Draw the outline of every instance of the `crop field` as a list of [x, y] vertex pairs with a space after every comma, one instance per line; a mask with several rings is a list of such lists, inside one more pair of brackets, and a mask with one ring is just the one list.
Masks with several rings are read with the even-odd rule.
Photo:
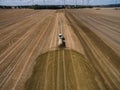
[[[0, 90], [120, 90], [120, 10], [105, 9], [101, 10], [89, 9], [71, 9], [49, 10], [43, 10], [21, 9], [0, 9]], [[65, 42], [66, 48], [58, 48], [58, 34], [62, 33], [65, 38]]]

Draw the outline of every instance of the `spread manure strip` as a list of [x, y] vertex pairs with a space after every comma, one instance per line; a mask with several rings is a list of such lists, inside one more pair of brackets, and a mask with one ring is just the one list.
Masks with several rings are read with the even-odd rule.
[[[83, 89], [89, 90], [87, 89], [93, 90], [97, 90], [98, 88], [98, 87], [94, 78], [95, 76], [92, 70], [92, 68], [87, 59], [81, 54], [75, 51], [71, 50], [63, 49], [59, 49], [61, 50], [50, 51], [45, 53], [41, 55], [36, 59], [36, 63], [33, 70], [31, 77], [27, 80], [25, 88], [26, 88], [26, 90], [60, 90], [65, 90], [63, 89], [70, 90], [77, 90], [78, 88], [82, 90]], [[46, 74], [48, 75], [45, 75]], [[78, 85], [80, 86], [77, 86]]]

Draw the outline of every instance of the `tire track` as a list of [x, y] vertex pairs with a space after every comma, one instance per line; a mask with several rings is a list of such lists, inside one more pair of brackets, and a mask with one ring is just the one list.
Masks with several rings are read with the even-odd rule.
[[[22, 33], [23, 35], [37, 22], [38, 22], [39, 19], [38, 19], [34, 16], [36, 18], [32, 19], [31, 17], [31, 21], [21, 27], [14, 32], [13, 30], [13, 33], [12, 33], [6, 36], [9, 36], [4, 38], [3, 38], [1, 42], [0, 43], [2, 43], [0, 46], [0, 48], [1, 52], [0, 50], [1, 54], [3, 52], [8, 48], [12, 45], [10, 44], [14, 44], [20, 37], [22, 37]], [[42, 15], [39, 16], [43, 17], [43, 13]], [[23, 30], [26, 29], [28, 30]], [[17, 37], [18, 39], [16, 39]], [[37, 16], [37, 15], [36, 14], [36, 16]], [[33, 20], [33, 21], [32, 22], [32, 20]], [[24, 23], [23, 22], [23, 24], [24, 24]], [[4, 34], [4, 36], [5, 36], [5, 35]], [[4, 41], [4, 39], [5, 39], [5, 40]]]
[[[47, 88], [48, 84], [47, 86], [48, 81], [47, 76], [48, 78], [47, 74], [48, 76], [48, 69], [50, 56], [50, 54], [49, 52], [47, 58], [46, 62], [46, 66], [45, 73], [45, 77], [44, 90], [48, 90]], [[49, 48], [52, 48], [53, 39], [53, 38], [55, 31], [56, 30], [54, 30], [51, 37], [52, 39], [50, 40], [50, 44]], [[50, 23], [49, 22], [49, 24], [50, 24]], [[48, 24], [48, 26], [49, 26], [49, 25]]]
[[[78, 79], [79, 81], [77, 74], [77, 70], [76, 72], [74, 61], [73, 56], [71, 51], [70, 50], [70, 54], [72, 65], [75, 78], [77, 89], [78, 90], [80, 90], [79, 82]], [[70, 39], [71, 43], [71, 47], [74, 45], [72, 41], [73, 41], [71, 35], [70, 37], [70, 32], [68, 32], [68, 36]]]
[[[38, 13], [37, 14], [36, 13], [34, 15], [32, 15], [23, 20], [21, 20], [21, 22], [19, 22], [11, 26], [11, 27], [8, 27], [4, 29], [3, 28], [1, 34], [4, 34], [4, 36], [0, 38], [1, 39], [0, 42], [4, 41], [4, 37], [5, 39], [10, 38], [10, 36], [13, 36], [13, 34], [15, 34], [18, 31], [19, 31], [20, 28], [26, 28], [24, 26], [22, 26], [24, 23], [25, 25], [29, 25], [32, 22], [33, 23], [36, 22], [39, 19], [35, 17], [38, 15]], [[44, 17], [44, 13], [43, 13], [39, 16]], [[29, 22], [29, 21], [31, 21]], [[20, 27], [18, 28], [18, 27]], [[39, 12], [40, 13], [40, 12]], [[28, 22], [28, 23], [27, 23]], [[21, 27], [22, 26], [22, 27]], [[16, 32], [15, 31], [16, 31]]]
[[[6, 72], [10, 69], [8, 68], [10, 67], [7, 67], [8, 69], [7, 68], [4, 72]], [[5, 78], [7, 78], [8, 75], [9, 76], [7, 73], [5, 74], [7, 75]], [[19, 60], [15, 61], [18, 63], [15, 64], [19, 63]], [[4, 75], [4, 73], [2, 73], [3, 75], [0, 76], [3, 76]], [[9, 74], [11, 72], [10, 70]], [[14, 69], [13, 67], [13, 69], [12, 72]], [[11, 65], [11, 62], [10, 65], [9, 66]], [[13, 61], [12, 60], [12, 62], [13, 62]], [[2, 79], [2, 78], [1, 77], [1, 79]], [[3, 81], [4, 83], [4, 80]], [[6, 79], [5, 79], [5, 80], [6, 80]]]
[[[102, 57], [102, 59], [100, 59], [106, 61], [111, 60], [107, 58], [103, 55], [105, 54], [101, 54], [104, 52], [101, 52], [91, 40], [87, 39], [87, 38], [88, 37], [89, 38], [85, 32], [81, 30], [80, 32], [79, 30], [79, 36], [78, 36], [78, 32], [77, 31], [75, 32], [78, 37], [81, 38], [81, 39], [79, 40], [83, 42], [83, 40], [85, 44], [86, 43], [86, 46], [84, 43], [83, 47], [84, 46], [86, 47], [83, 49], [87, 50], [89, 48], [90, 49], [88, 54], [88, 51], [86, 51], [86, 54], [91, 56], [88, 56], [89, 59], [95, 60], [97, 60], [91, 63], [95, 63], [91, 65], [96, 66], [93, 68], [97, 68], [98, 71], [99, 69], [99, 75], [100, 73], [103, 79], [104, 77], [104, 79], [108, 86], [107, 87], [107, 88], [112, 89], [114, 88], [115, 89], [119, 88], [118, 85], [119, 82], [118, 79], [115, 80], [116, 76], [117, 76], [120, 74], [115, 74], [117, 75], [115, 76], [112, 75], [114, 74], [117, 69], [116, 70], [114, 69], [113, 71], [113, 67], [111, 68], [110, 65], [109, 66], [109, 67], [106, 71], [105, 69], [106, 65], [105, 64], [108, 64], [110, 63], [106, 62], [106, 63], [103, 64], [102, 62], [101, 63], [99, 62], [98, 64], [99, 58], [97, 57]], [[111, 75], [114, 79], [110, 79]], [[108, 69], [112, 68], [110, 69], [112, 70], [108, 71]], [[86, 38], [85, 38], [85, 34], [87, 36]], [[90, 55], [90, 54], [91, 51], [91, 54], [94, 54], [92, 55]], [[91, 43], [87, 43], [88, 41]], [[76, 29], [75, 26], [74, 28]], [[97, 62], [97, 67], [96, 65]], [[95, 53], [96, 51], [96, 55]], [[100, 70], [101, 68], [101, 72]], [[114, 71], [114, 73], [112, 72]], [[102, 66], [104, 65], [105, 66]]]
[[[23, 20], [28, 18], [33, 15], [37, 13], [35, 10], [34, 12], [32, 11], [33, 12], [29, 11], [28, 14], [25, 10], [25, 14], [19, 15], [21, 17], [16, 16], [18, 17], [16, 17], [10, 16], [12, 17], [14, 18], [9, 19], [9, 18], [1, 22], [0, 21], [1, 25], [0, 23], [0, 29], [5, 29], [7, 27], [12, 27], [10, 26], [16, 23], [21, 22]], [[11, 17], [9, 16], [11, 15], [6, 15], [8, 16]]]
[[[39, 24], [38, 23], [38, 25], [39, 25]], [[34, 30], [34, 29], [33, 28], [33, 30]], [[32, 32], [31, 31], [31, 33], [32, 33]], [[29, 37], [29, 36], [28, 35], [28, 37]], [[25, 41], [25, 38], [24, 39]], [[19, 60], [18, 59], [18, 61], [19, 61]], [[16, 64], [17, 64], [17, 63], [16, 62]], [[14, 71], [14, 68], [13, 69]], [[7, 69], [6, 68], [6, 70], [7, 70]], [[7, 78], [7, 77], [6, 76], [6, 78]]]
[[[2, 29], [5, 29], [6, 27], [8, 28], [8, 27], [11, 27], [11, 25], [18, 23], [19, 22], [23, 21], [24, 19], [26, 19], [32, 16], [31, 16], [36, 14], [36, 12], [33, 12], [31, 13], [31, 11], [30, 10], [27, 16], [24, 16], [24, 15], [20, 15], [21, 17], [19, 17], [17, 16], [17, 18], [15, 19], [15, 17], [12, 16], [11, 17], [13, 17], [14, 18], [13, 20], [12, 19], [11, 20], [3, 21], [1, 22], [1, 24], [0, 24], [0, 28], [3, 33]], [[10, 17], [10, 15], [6, 15], [8, 17], [9, 16]], [[25, 13], [27, 13], [26, 10]], [[15, 13], [14, 13], [15, 14]], [[4, 32], [5, 32], [5, 31]]]
[[59, 61], [60, 57], [60, 53], [58, 48], [58, 52], [57, 65], [57, 73], [56, 86], [56, 90], [60, 90], [60, 87], [59, 80], [60, 82], [59, 77], [60, 73], [59, 75], [60, 71], [59, 73], [60, 69], [59, 70], [60, 66], [59, 63], [60, 59]]
[[[104, 26], [105, 25], [100, 26], [97, 22], [101, 22], [102, 20], [95, 21], [97, 20], [94, 21], [89, 18], [87, 20], [86, 18], [90, 16], [90, 15], [82, 13], [81, 14], [79, 17], [76, 12], [71, 12], [74, 13], [75, 17], [80, 21], [82, 21], [82, 23], [86, 25], [88, 27], [93, 31], [94, 31], [94, 33], [98, 35], [104, 42], [105, 43], [110, 47], [119, 55], [119, 40], [116, 38], [119, 38], [119, 33], [117, 33], [112, 30], [112, 33], [111, 30]], [[110, 30], [109, 32], [105, 31], [107, 30]]]
[[[45, 31], [44, 31], [42, 35], [41, 36], [41, 38], [40, 38], [39, 39], [36, 44], [34, 48], [33, 47], [32, 51], [26, 61], [25, 65], [24, 65], [22, 70], [18, 78], [17, 79], [17, 80], [12, 89], [14, 90], [17, 85], [17, 84], [20, 79], [22, 75], [25, 70], [25, 68], [28, 63], [33, 51], [34, 51], [40, 41], [40, 39], [42, 38], [45, 33]], [[46, 32], [50, 24], [50, 21], [49, 23], [45, 30], [46, 30]]]
[[[58, 47], [57, 58], [58, 56], [56, 63], [57, 63], [57, 67], [56, 71], [57, 69], [56, 73], [57, 71], [56, 78], [56, 90], [60, 90], [60, 79], [59, 81], [60, 77], [60, 63], [59, 65], [60, 59], [60, 50], [59, 52], [60, 49]], [[58, 34], [61, 33], [61, 29], [62, 31], [61, 26], [61, 25], [59, 13], [57, 14], [58, 18]], [[59, 28], [60, 28], [60, 29], [59, 30]]]
[[66, 67], [65, 58], [65, 51], [63, 49], [63, 68], [64, 80], [64, 90], [67, 90], [67, 83], [66, 74], [66, 70], [65, 65]]
[[[42, 54], [41, 52], [44, 52], [46, 50], [44, 49], [46, 47], [46, 44], [48, 44], [49, 43], [49, 40], [51, 38], [45, 36], [48, 36], [47, 34], [50, 34], [51, 32], [48, 29], [50, 27], [50, 25], [48, 26], [48, 28], [44, 30], [47, 30], [46, 32], [46, 35], [43, 35], [43, 37], [45, 40], [44, 40], [43, 41], [41, 40], [41, 42], [44, 42], [42, 44], [40, 43], [39, 44], [41, 44], [41, 46], [39, 47], [41, 49], [39, 50], [40, 54]], [[43, 84], [44, 82], [41, 83], [39, 80], [36, 85], [36, 90], [37, 88], [43, 89], [44, 86], [44, 84]], [[40, 78], [41, 78], [41, 81], [44, 81], [44, 77], [41, 76]], [[41, 74], [45, 76], [45, 74]], [[49, 49], [49, 47], [47, 49]], [[44, 71], [42, 71], [44, 73]], [[45, 61], [46, 64], [46, 61]], [[47, 38], [45, 39], [45, 38]], [[47, 39], [47, 41], [46, 40]], [[44, 68], [46, 68], [44, 67]], [[38, 79], [40, 79], [38, 78]], [[43, 85], [41, 86], [41, 85]], [[51, 24], [51, 23], [50, 23]], [[45, 27], [46, 27], [46, 26]], [[49, 31], [49, 32], [48, 31]], [[49, 39], [48, 38], [49, 38]], [[31, 63], [32, 64], [32, 63]], [[42, 78], [41, 77], [42, 77]], [[35, 88], [34, 89], [35, 89]]]
[[[0, 55], [0, 57], [2, 60], [1, 59], [0, 64], [7, 58], [5, 57], [9, 57], [7, 56], [10, 55], [14, 50], [20, 46], [27, 37], [28, 35], [29, 37], [29, 33], [32, 32], [34, 32], [34, 29], [31, 29], [31, 31], [30, 30], [26, 33], [23, 35], [24, 36], [20, 38], [14, 45], [9, 48], [3, 53]], [[41, 20], [41, 24], [45, 19], [47, 18], [43, 18], [43, 20]], [[38, 26], [40, 24], [38, 23], [34, 26]], [[8, 53], [8, 49], [10, 52]], [[21, 39], [24, 38], [24, 40]], [[8, 54], [6, 54], [7, 52]], [[21, 41], [21, 42], [20, 43], [20, 41]], [[13, 48], [14, 48], [14, 49], [13, 50]], [[5, 58], [2, 58], [3, 57]]]

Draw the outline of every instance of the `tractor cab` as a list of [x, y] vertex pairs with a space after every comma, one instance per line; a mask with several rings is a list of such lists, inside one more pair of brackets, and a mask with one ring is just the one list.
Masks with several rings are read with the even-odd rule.
[[62, 34], [58, 34], [58, 39], [60, 39], [65, 40], [64, 36]]

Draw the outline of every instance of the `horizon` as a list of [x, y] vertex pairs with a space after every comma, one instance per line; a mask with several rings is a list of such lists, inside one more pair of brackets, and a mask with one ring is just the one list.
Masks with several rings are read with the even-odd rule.
[[11, 0], [0, 0], [0, 5], [12, 6], [16, 6], [20, 5], [18, 6], [22, 5], [20, 6], [27, 5], [37, 5], [35, 4], [40, 5], [102, 5], [115, 4], [120, 3], [120, 0], [101, 0], [103, 1], [99, 0], [60, 0], [62, 1], [58, 0], [54, 0], [54, 2], [51, 2], [51, 0], [13, 0], [15, 1]]

